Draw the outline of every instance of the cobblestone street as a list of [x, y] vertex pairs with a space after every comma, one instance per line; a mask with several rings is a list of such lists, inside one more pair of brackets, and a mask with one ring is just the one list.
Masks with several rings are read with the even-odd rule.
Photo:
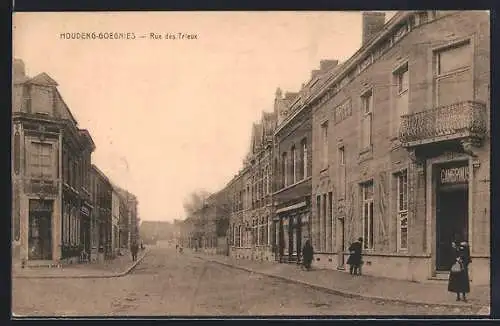
[[238, 315], [242, 316], [257, 315], [434, 315], [466, 315], [477, 313], [467, 308], [441, 308], [379, 302], [370, 300], [350, 299], [314, 290], [302, 285], [290, 283], [201, 260], [188, 253], [180, 254], [171, 249], [152, 248], [150, 252], [131, 274], [123, 277], [107, 279], [13, 279], [13, 313], [22, 316], [149, 316]]

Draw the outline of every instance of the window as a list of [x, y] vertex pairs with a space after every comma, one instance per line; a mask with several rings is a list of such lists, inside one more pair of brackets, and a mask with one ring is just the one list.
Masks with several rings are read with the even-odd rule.
[[400, 94], [408, 91], [409, 83], [408, 64], [406, 64], [397, 72], [398, 90], [398, 94]]
[[321, 231], [322, 238], [321, 249], [322, 251], [326, 251], [327, 242], [328, 236], [327, 227], [328, 223], [327, 222], [328, 217], [327, 210], [328, 212], [327, 203], [327, 194], [323, 194], [322, 203], [322, 233]]
[[361, 185], [362, 205], [362, 213], [363, 235], [363, 243], [365, 249], [373, 249], [374, 234], [373, 207], [373, 182], [371, 181]]
[[268, 195], [271, 191], [270, 183], [271, 179], [270, 172], [270, 167], [268, 166], [266, 170], [266, 192]]
[[470, 43], [467, 41], [436, 51], [435, 56], [436, 67], [435, 68], [435, 84], [436, 106], [444, 106], [464, 101], [470, 100], [473, 98], [472, 65], [472, 48]]
[[394, 93], [395, 101], [394, 116], [393, 133], [396, 134], [399, 130], [401, 116], [408, 114], [409, 102], [409, 78], [408, 63], [405, 63], [394, 72], [394, 78], [396, 87], [396, 91]]
[[52, 164], [52, 155], [53, 151], [52, 144], [32, 142], [31, 144], [30, 163], [31, 176], [41, 178], [52, 178], [54, 175]]
[[288, 184], [288, 173], [287, 154], [286, 152], [282, 154], [282, 173], [283, 187], [286, 187]]
[[345, 164], [345, 157], [344, 146], [343, 146], [338, 149], [338, 151], [339, 155], [338, 160], [340, 166], [346, 165]]
[[[315, 232], [319, 235], [321, 235], [321, 195], [317, 195], [316, 198], [316, 223], [315, 223], [317, 227]], [[314, 245], [316, 247], [320, 247], [321, 243], [320, 238], [317, 238], [316, 241], [318, 241], [319, 242]]]
[[365, 92], [361, 97], [362, 121], [362, 126], [361, 130], [362, 136], [361, 148], [366, 149], [370, 147], [372, 143], [372, 112], [373, 94], [372, 90]]
[[366, 114], [372, 112], [372, 90], [370, 90], [366, 92], [361, 96], [361, 101], [362, 113]]
[[302, 150], [301, 169], [301, 175], [302, 179], [308, 178], [307, 177], [307, 166], [308, 162], [307, 157], [308, 153], [307, 152], [307, 141], [308, 140], [304, 139], [302, 141]]
[[321, 125], [322, 135], [322, 147], [323, 145], [322, 152], [322, 165], [325, 170], [328, 166], [328, 120]]
[[295, 146], [293, 146], [291, 150], [292, 156], [292, 165], [291, 169], [292, 175], [292, 184], [296, 183], [297, 181], [297, 155]]
[[342, 146], [338, 148], [338, 174], [337, 176], [339, 193], [338, 194], [339, 198], [345, 198], [346, 180], [346, 167], [345, 162], [346, 164], [345, 152], [345, 148], [346, 147]]
[[408, 250], [408, 193], [407, 174], [406, 170], [396, 175], [397, 181], [397, 210], [398, 232], [398, 250]]
[[264, 244], [270, 245], [270, 234], [271, 230], [270, 229], [271, 225], [269, 216], [267, 216], [265, 222], [266, 222], [265, 237], [265, 242]]
[[267, 229], [266, 220], [263, 216], [261, 219], [261, 232], [259, 244], [261, 245], [265, 245], [267, 242]]
[[329, 235], [327, 241], [327, 250], [331, 253], [334, 249], [333, 243], [334, 243], [333, 239], [334, 235], [333, 228], [334, 228], [333, 213], [333, 196], [332, 192], [328, 192], [328, 203], [327, 220], [328, 230], [327, 234]]

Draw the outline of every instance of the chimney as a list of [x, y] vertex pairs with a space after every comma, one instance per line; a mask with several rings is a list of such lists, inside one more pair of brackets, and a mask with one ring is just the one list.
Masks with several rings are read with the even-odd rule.
[[24, 62], [20, 59], [14, 59], [13, 66], [13, 80], [17, 80], [21, 79], [26, 76], [25, 70], [25, 66]]
[[362, 46], [372, 39], [376, 34], [380, 32], [385, 24], [385, 12], [362, 12]]
[[321, 60], [320, 63], [320, 70], [321, 72], [325, 72], [330, 69], [338, 65], [338, 60]]

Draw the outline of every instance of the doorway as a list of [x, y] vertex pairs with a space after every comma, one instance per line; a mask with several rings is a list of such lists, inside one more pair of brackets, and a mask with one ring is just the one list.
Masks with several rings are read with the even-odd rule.
[[339, 218], [337, 219], [338, 223], [338, 233], [339, 245], [338, 265], [337, 269], [341, 269], [345, 268], [345, 259], [344, 255], [345, 247], [345, 229], [344, 218]]
[[28, 241], [29, 248], [28, 255], [28, 260], [52, 260], [52, 217], [51, 202], [42, 202], [34, 200], [30, 200], [29, 222]]
[[468, 188], [465, 183], [464, 185], [456, 185], [448, 187], [442, 187], [438, 191], [436, 201], [436, 271], [449, 271], [451, 266], [454, 261], [454, 254], [452, 244], [453, 241], [468, 241]]

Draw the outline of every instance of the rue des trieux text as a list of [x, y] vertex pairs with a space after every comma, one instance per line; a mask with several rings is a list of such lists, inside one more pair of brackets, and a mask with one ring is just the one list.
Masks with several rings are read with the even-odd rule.
[[184, 33], [180, 32], [176, 33], [158, 33], [150, 32], [147, 37], [150, 39], [155, 40], [194, 40], [198, 39], [198, 34], [188, 33]]

